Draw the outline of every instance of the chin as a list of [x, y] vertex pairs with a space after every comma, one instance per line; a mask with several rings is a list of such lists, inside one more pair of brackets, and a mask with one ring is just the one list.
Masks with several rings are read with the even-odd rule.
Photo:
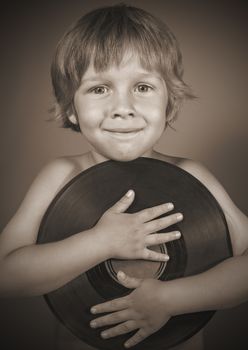
[[140, 157], [141, 156], [137, 156], [133, 157], [129, 157], [118, 159], [118, 161], [125, 162], [132, 161]]
[[109, 159], [116, 160], [114, 161], [126, 162], [134, 160], [140, 157], [142, 157], [142, 155], [136, 153], [130, 152], [130, 153], [128, 152], [124, 154], [111, 154], [109, 157]]
[[131, 162], [131, 161], [144, 156], [142, 155], [144, 154], [136, 153], [126, 153], [128, 154], [116, 155], [116, 156], [111, 158], [111, 159], [121, 162]]

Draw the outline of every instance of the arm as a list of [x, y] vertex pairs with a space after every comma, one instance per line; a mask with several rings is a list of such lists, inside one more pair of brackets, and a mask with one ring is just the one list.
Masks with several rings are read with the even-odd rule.
[[160, 329], [173, 316], [206, 310], [220, 309], [226, 307], [234, 306], [248, 299], [248, 274], [247, 269], [248, 257], [246, 253], [242, 256], [229, 259], [225, 261], [208, 271], [198, 275], [166, 282], [153, 279], [149, 279], [143, 280], [130, 277], [120, 272], [118, 274], [118, 279], [125, 287], [134, 289], [129, 295], [101, 304], [93, 306], [91, 310], [92, 314], [110, 313], [105, 316], [99, 316], [89, 324], [94, 328], [103, 327], [107, 328], [100, 334], [104, 338], [110, 338], [136, 330], [138, 331], [124, 343], [125, 347], [129, 348], [137, 344]]
[[200, 311], [221, 309], [224, 308], [233, 307], [248, 300], [248, 254], [246, 253], [241, 256], [237, 256], [226, 260], [213, 268], [201, 274], [168, 282], [164, 285], [165, 299], [170, 298], [170, 305], [168, 304], [169, 313], [174, 316], [180, 314]]
[[[209, 270], [203, 273], [198, 275], [177, 280], [167, 284], [169, 294], [173, 296], [173, 314], [183, 313], [215, 309], [228, 308], [240, 304], [248, 299], [248, 218], [237, 208], [221, 185], [206, 168], [199, 164], [189, 160], [185, 160], [182, 165], [183, 169], [189, 172], [201, 181], [210, 191], [215, 197], [222, 208], [227, 221], [231, 239], [234, 256], [226, 260]], [[184, 298], [179, 292], [183, 290]]]
[[49, 204], [59, 190], [75, 173], [71, 176], [72, 166], [64, 159], [56, 161], [45, 168], [34, 182], [27, 194], [20, 208], [0, 236], [0, 295], [5, 296], [21, 296], [38, 295], [46, 293], [58, 288], [97, 264], [110, 258], [135, 259], [145, 259], [159, 261], [169, 259], [166, 255], [147, 249], [148, 246], [180, 238], [175, 232], [160, 234], [150, 234], [167, 227], [181, 220], [176, 214], [152, 220], [174, 209], [167, 204], [163, 204], [156, 207], [145, 209], [137, 213], [132, 214], [124, 213], [134, 200], [134, 194], [132, 190], [130, 196], [124, 196], [103, 214], [96, 226], [89, 230], [81, 232], [58, 242], [36, 245], [37, 234], [41, 220]]
[[[99, 318], [95, 320], [94, 327], [99, 327], [117, 323], [121, 324], [103, 332], [103, 337], [111, 337], [131, 331], [135, 329], [139, 329], [137, 333], [125, 344], [127, 347], [135, 345], [160, 328], [168, 321], [171, 316], [187, 313], [232, 307], [248, 300], [248, 219], [234, 204], [223, 188], [213, 176], [204, 168], [200, 165], [191, 161], [185, 161], [182, 165], [182, 169], [186, 170], [199, 179], [213, 194], [221, 206], [226, 217], [231, 237], [234, 256], [224, 261], [206, 272], [193, 276], [166, 282], [154, 280], [139, 280], [125, 276], [119, 275], [119, 279], [122, 284], [129, 288], [137, 288], [131, 293], [125, 297], [93, 307], [93, 313], [114, 312], [114, 313]], [[151, 294], [152, 298], [148, 299]]]
[[[248, 218], [237, 208], [221, 185], [208, 170], [201, 165], [190, 160], [185, 160], [182, 164], [182, 168], [190, 173], [197, 178], [209, 189], [221, 206], [227, 221], [232, 244], [233, 252], [234, 256], [226, 260], [209, 270], [199, 275], [181, 279], [168, 283], [168, 293], [173, 293], [175, 302], [173, 304], [174, 314], [215, 309], [225, 308], [237, 305], [248, 299]], [[184, 298], [179, 294], [183, 289]], [[187, 301], [186, 304], [183, 300]]]
[[99, 241], [96, 240], [94, 231], [90, 230], [83, 233], [79, 233], [69, 238], [59, 242], [40, 245], [36, 245], [37, 234], [42, 217], [51, 201], [56, 194], [73, 175], [73, 167], [68, 160], [62, 158], [49, 163], [41, 172], [37, 177], [31, 186], [20, 207], [0, 236], [0, 292], [1, 296], [23, 296], [36, 295], [48, 292], [59, 287], [78, 275], [80, 273], [106, 258], [106, 251], [99, 247]]

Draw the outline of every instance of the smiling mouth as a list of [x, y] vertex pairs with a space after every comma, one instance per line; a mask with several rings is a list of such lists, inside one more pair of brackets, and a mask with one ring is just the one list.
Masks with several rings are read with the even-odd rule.
[[116, 138], [123, 139], [130, 139], [134, 137], [142, 131], [144, 129], [128, 130], [122, 130], [116, 129], [118, 130], [103, 130], [106, 132], [111, 136]]

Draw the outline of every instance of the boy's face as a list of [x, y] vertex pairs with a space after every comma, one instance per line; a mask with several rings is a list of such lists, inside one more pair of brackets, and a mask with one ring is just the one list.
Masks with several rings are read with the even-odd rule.
[[168, 98], [166, 85], [160, 74], [154, 71], [147, 71], [141, 65], [138, 59], [134, 56], [127, 55], [123, 60], [119, 67], [114, 66], [103, 72], [96, 72], [91, 64], [83, 76], [81, 85], [74, 95], [74, 105], [77, 116], [71, 114], [70, 119], [72, 123], [79, 123], [81, 129], [86, 138], [93, 148], [93, 151], [103, 160], [111, 159], [122, 161], [127, 161], [135, 159], [142, 156], [152, 156], [153, 148], [163, 132], [165, 127], [165, 117]]

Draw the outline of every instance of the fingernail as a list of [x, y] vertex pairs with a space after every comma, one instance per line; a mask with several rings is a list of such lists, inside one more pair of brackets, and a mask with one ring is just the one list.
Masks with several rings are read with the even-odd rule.
[[123, 278], [125, 278], [126, 275], [125, 274], [123, 271], [118, 271], [118, 277]]
[[133, 193], [133, 190], [129, 190], [126, 194], [127, 197], [131, 197]]
[[165, 261], [167, 261], [171, 258], [167, 255], [165, 255], [164, 258]]
[[172, 210], [174, 207], [173, 203], [168, 203], [167, 206], [168, 210]]
[[130, 346], [130, 343], [126, 342], [125, 344], [124, 342], [124, 346], [127, 348], [131, 347]]
[[93, 312], [93, 314], [96, 313], [96, 310], [93, 306], [90, 310], [92, 314]]
[[176, 215], [177, 220], [182, 220], [183, 219], [183, 215], [180, 213]]
[[108, 336], [107, 332], [102, 332], [101, 335], [102, 338], [106, 338]]
[[181, 233], [178, 231], [175, 232], [175, 237], [178, 238], [182, 237], [181, 236]]
[[97, 324], [96, 323], [95, 321], [91, 321], [90, 324], [91, 327], [94, 328], [95, 328]]

